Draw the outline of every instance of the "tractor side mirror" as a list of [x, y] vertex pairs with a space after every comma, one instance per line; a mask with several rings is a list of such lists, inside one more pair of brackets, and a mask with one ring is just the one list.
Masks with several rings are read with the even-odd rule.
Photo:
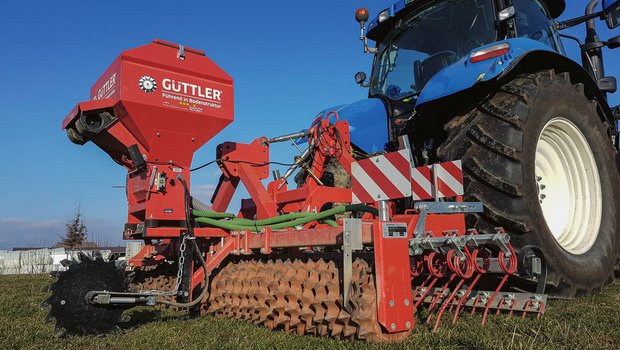
[[606, 20], [608, 28], [613, 29], [620, 25], [620, 0], [604, 0], [603, 3], [603, 8], [604, 16]]
[[365, 73], [360, 71], [355, 74], [355, 80], [356, 84], [360, 85], [360, 87], [366, 87], [367, 85], [365, 84], [366, 80], [367, 77]]
[[606, 44], [609, 49], [614, 49], [620, 47], [620, 36], [617, 36], [607, 40]]

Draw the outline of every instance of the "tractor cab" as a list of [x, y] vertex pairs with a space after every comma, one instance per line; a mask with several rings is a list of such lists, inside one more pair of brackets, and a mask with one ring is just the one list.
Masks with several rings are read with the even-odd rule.
[[440, 0], [436, 1], [400, 1], [382, 12], [368, 24], [367, 38], [377, 42], [376, 48], [365, 49], [376, 54], [369, 83], [369, 96], [382, 96], [394, 101], [400, 101], [418, 96], [430, 79], [443, 69], [473, 54], [482, 60], [489, 55], [485, 52], [474, 52], [478, 48], [508, 38], [527, 38], [535, 40], [560, 53], [564, 52], [552, 19], [561, 14], [564, 8], [564, 1], [548, 0], [513, 0], [511, 6], [505, 7], [502, 0]]

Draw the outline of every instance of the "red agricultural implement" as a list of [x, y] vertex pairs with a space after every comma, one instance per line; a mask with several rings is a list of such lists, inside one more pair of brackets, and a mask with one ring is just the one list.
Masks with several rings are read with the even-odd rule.
[[[417, 321], [435, 330], [466, 312], [479, 313], [483, 325], [490, 314], [541, 317], [549, 296], [570, 298], [595, 292], [614, 279], [614, 268], [620, 252], [620, 191], [617, 123], [620, 118], [620, 106], [610, 107], [607, 96], [617, 90], [616, 78], [604, 75], [603, 50], [620, 48], [620, 37], [600, 40], [593, 21], [604, 18], [610, 30], [620, 26], [620, 1], [603, 1], [601, 11], [596, 12], [597, 0], [589, 1], [585, 16], [557, 23], [566, 6], [565, 0], [460, 0], [398, 1], [370, 21], [367, 9], [356, 11], [364, 51], [374, 55], [371, 77], [360, 71], [355, 77], [360, 87], [369, 88], [368, 99], [321, 111], [305, 131], [275, 137], [260, 137], [248, 144], [228, 142], [218, 145], [214, 162], [222, 172], [209, 206], [191, 196], [190, 176], [191, 168], [193, 153], [233, 121], [233, 79], [200, 51], [160, 40], [122, 53], [91, 88], [91, 100], [77, 104], [61, 125], [73, 143], [93, 142], [127, 171], [128, 216], [123, 238], [143, 242], [143, 250], [123, 263], [82, 255], [78, 261], [63, 261], [67, 268], [48, 289], [53, 293], [42, 305], [52, 307], [46, 320], [55, 319], [58, 334], [102, 334], [115, 328], [126, 309], [139, 305], [186, 308], [194, 315], [205, 313], [243, 319], [287, 332], [390, 342], [408, 336]], [[585, 22], [587, 27], [581, 65], [565, 57], [559, 31]], [[281, 141], [307, 145], [281, 175], [271, 167], [270, 146]], [[250, 195], [237, 206], [230, 202], [241, 185]]]
[[[333, 110], [318, 115], [306, 131], [273, 138], [260, 137], [249, 144], [226, 142], [217, 147], [216, 162], [223, 173], [209, 207], [190, 195], [192, 154], [233, 120], [233, 80], [201, 51], [158, 40], [150, 44], [123, 52], [91, 89], [91, 101], [79, 103], [61, 124], [72, 141], [79, 144], [92, 141], [127, 171], [128, 216], [123, 238], [144, 241], [143, 249], [124, 265], [82, 255], [81, 262], [64, 261], [68, 268], [50, 288], [53, 295], [43, 303], [52, 306], [48, 319], [56, 318], [59, 334], [100, 334], [112, 329], [123, 319], [123, 311], [132, 306], [163, 304], [205, 313], [234, 317], [290, 332], [346, 338], [394, 340], [409, 334], [422, 307], [430, 311], [424, 321], [436, 329], [443, 323], [455, 322], [462, 312], [481, 312], [483, 324], [491, 313], [541, 316], [546, 305], [544, 263], [532, 250], [516, 252], [503, 228], [484, 234], [468, 228], [464, 215], [484, 211], [481, 202], [463, 202], [463, 178], [460, 160], [416, 167], [406, 135], [400, 138], [400, 150], [362, 157], [350, 143], [350, 125]], [[270, 145], [274, 143], [305, 138], [308, 145], [285, 174], [263, 184], [270, 174]], [[238, 214], [225, 213], [238, 186], [244, 186], [251, 197], [242, 201]], [[291, 189], [291, 176], [298, 169], [297, 186]], [[520, 275], [521, 290], [508, 282]], [[522, 292], [529, 286], [535, 293]]]

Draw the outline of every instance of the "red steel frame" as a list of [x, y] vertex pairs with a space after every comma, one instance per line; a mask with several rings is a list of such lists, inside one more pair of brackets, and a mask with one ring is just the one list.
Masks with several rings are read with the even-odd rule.
[[[351, 202], [351, 190], [346, 188], [333, 188], [319, 185], [313, 176], [308, 176], [304, 185], [296, 189], [288, 190], [282, 179], [272, 181], [265, 187], [260, 180], [267, 179], [269, 172], [269, 145], [266, 138], [261, 137], [249, 144], [227, 142], [218, 146], [217, 156], [222, 173], [222, 178], [212, 201], [214, 210], [221, 212], [225, 211], [239, 183], [246, 187], [251, 198], [245, 201], [239, 213], [241, 217], [262, 219], [275, 216], [279, 213], [301, 211], [305, 209], [318, 210], [326, 203]], [[407, 237], [402, 239], [383, 239], [381, 222], [366, 213], [362, 227], [362, 240], [364, 244], [374, 246], [378, 301], [379, 321], [388, 332], [408, 331], [414, 325], [414, 309], [410, 285], [410, 263], [408, 251], [408, 242], [413, 236], [413, 231], [419, 216], [415, 211], [402, 214], [393, 213], [392, 222], [407, 223]], [[343, 228], [309, 222], [302, 230], [283, 230], [273, 231], [267, 228], [263, 233], [253, 233], [249, 231], [229, 231], [219, 228], [196, 227], [193, 234], [199, 238], [208, 238], [212, 243], [207, 248], [207, 269], [212, 272], [228, 255], [270, 254], [274, 248], [283, 248], [342, 245]], [[129, 261], [132, 266], [155, 264], [166, 258], [167, 246], [176, 244], [174, 238], [178, 238], [185, 229], [178, 227], [147, 228], [143, 238], [147, 243], [139, 254]], [[466, 234], [464, 214], [427, 214], [425, 231], [432, 231], [435, 235]], [[316, 151], [311, 169], [319, 179], [323, 173], [326, 155]], [[350, 147], [347, 121], [338, 121], [333, 127], [339, 130], [343, 143]], [[338, 162], [349, 172], [354, 159], [349, 153], [343, 153]], [[203, 269], [196, 269], [192, 277], [192, 290], [204, 280]], [[158, 247], [148, 244], [149, 239], [163, 239]], [[172, 252], [177, 250], [168, 248]]]
[[[128, 225], [124, 235], [126, 239], [141, 239], [146, 243], [140, 252], [128, 261], [132, 267], [157, 264], [178, 254], [178, 238], [188, 230], [181, 225], [185, 219], [185, 197], [183, 187], [176, 181], [179, 174], [189, 183], [192, 156], [197, 149], [232, 120], [232, 79], [205, 57], [190, 50], [183, 64], [176, 57], [178, 46], [154, 43], [122, 54], [93, 87], [93, 94], [101, 90], [102, 83], [108, 90], [111, 74], [120, 74], [118, 88], [109, 98], [80, 103], [63, 122], [63, 128], [71, 128], [83, 112], [109, 110], [119, 119], [92, 140], [117, 162], [127, 168]], [[351, 203], [352, 197], [351, 189], [322, 186], [317, 180], [323, 175], [328, 158], [336, 158], [345, 171], [351, 172], [352, 157], [348, 121], [339, 119], [334, 111], [321, 118], [317, 118], [311, 128], [312, 162], [304, 184], [298, 188], [289, 190], [283, 179], [273, 180], [265, 187], [261, 181], [269, 177], [269, 142], [264, 136], [246, 144], [227, 142], [217, 146], [217, 157], [222, 176], [211, 206], [215, 211], [225, 212], [238, 185], [243, 184], [252, 198], [243, 201], [239, 217], [262, 219], [284, 213], [307, 211], [319, 211], [328, 203]], [[362, 243], [374, 246], [378, 300], [379, 321], [389, 333], [409, 330], [414, 324], [414, 306], [411, 297], [410, 266], [408, 247], [418, 216], [416, 212], [396, 213], [392, 202], [389, 213], [393, 221], [407, 224], [407, 238], [387, 239], [383, 237], [381, 222], [368, 213], [363, 216]], [[196, 227], [193, 232], [207, 251], [206, 258], [208, 270], [213, 271], [228, 255], [270, 254], [274, 248], [282, 248], [342, 245], [343, 228], [312, 222], [297, 230], [283, 230], [254, 233], [247, 231], [230, 231], [211, 227]], [[147, 72], [160, 81], [171, 74], [178, 80], [188, 80], [192, 73], [203, 80], [196, 83], [215, 85], [223, 91], [222, 98], [229, 95], [231, 100], [222, 102], [222, 108], [216, 111], [206, 110], [197, 114], [189, 110], [165, 108], [152, 95], [141, 93], [135, 86], [137, 78]], [[437, 235], [466, 234], [464, 216], [460, 214], [428, 214], [425, 230]], [[147, 171], [137, 171], [127, 156], [127, 147], [136, 145], [141, 153], [147, 156]], [[151, 185], [151, 176], [163, 169], [168, 173], [166, 191], [159, 191]], [[192, 275], [191, 291], [204, 280], [203, 269], [195, 269]], [[149, 62], [148, 57], [167, 56], [165, 64]], [[142, 69], [150, 63], [158, 67], [150, 73]], [[330, 124], [330, 116], [337, 118]], [[139, 231], [138, 225], [146, 226]]]

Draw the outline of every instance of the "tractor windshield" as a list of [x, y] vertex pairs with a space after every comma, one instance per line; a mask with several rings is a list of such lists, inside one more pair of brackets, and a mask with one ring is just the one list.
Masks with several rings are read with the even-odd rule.
[[370, 95], [384, 95], [392, 99], [399, 99], [418, 94], [431, 77], [444, 68], [460, 59], [475, 48], [496, 41], [496, 33], [493, 0], [439, 0], [422, 7], [403, 20], [402, 31], [397, 26], [392, 35], [378, 45], [379, 52], [374, 64], [373, 71], [370, 81]]

